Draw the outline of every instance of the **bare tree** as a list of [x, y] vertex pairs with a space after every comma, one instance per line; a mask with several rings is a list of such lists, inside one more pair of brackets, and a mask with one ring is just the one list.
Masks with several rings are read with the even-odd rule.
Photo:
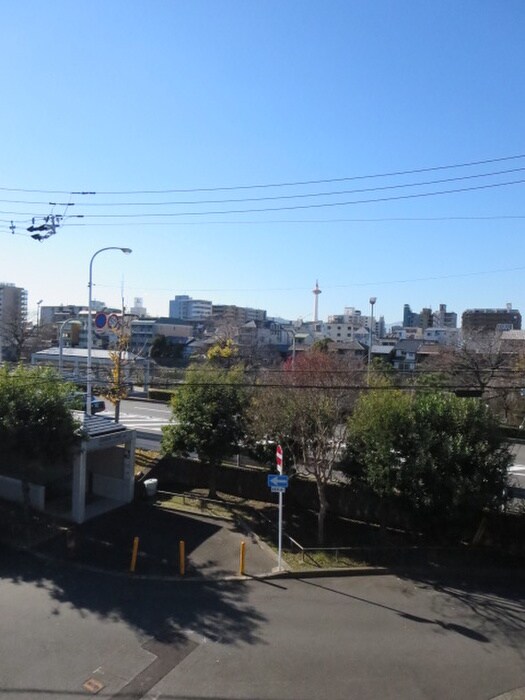
[[291, 455], [295, 462], [315, 479], [319, 501], [318, 520], [318, 541], [324, 542], [325, 520], [328, 508], [327, 485], [332, 481], [334, 470], [346, 441], [347, 419], [358, 393], [357, 388], [362, 376], [362, 366], [353, 361], [318, 350], [312, 350], [299, 355], [294, 362], [288, 361], [279, 373], [268, 371], [263, 374], [260, 387], [256, 392], [250, 408], [250, 423], [254, 439], [270, 439], [283, 445], [286, 454]]
[[3, 359], [13, 362], [19, 362], [23, 357], [25, 348], [29, 339], [33, 333], [31, 325], [27, 322], [24, 316], [18, 311], [14, 311], [5, 315], [5, 317], [0, 323], [0, 336]]

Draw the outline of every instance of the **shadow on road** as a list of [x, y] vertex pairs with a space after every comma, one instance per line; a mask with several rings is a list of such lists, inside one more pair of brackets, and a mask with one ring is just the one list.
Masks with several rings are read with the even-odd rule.
[[257, 630], [267, 619], [247, 602], [246, 584], [238, 581], [220, 581], [214, 580], [165, 582], [86, 571], [73, 566], [46, 562], [26, 554], [4, 549], [0, 563], [0, 578], [19, 584], [30, 583], [46, 589], [51, 599], [57, 602], [51, 614], [60, 615], [60, 604], [69, 604], [78, 610], [83, 617], [94, 615], [101, 619], [124, 621], [140, 634], [162, 641], [168, 638], [171, 644], [185, 644], [190, 630], [210, 640], [228, 644], [262, 644]]
[[[398, 615], [409, 622], [434, 625], [437, 631], [442, 630], [453, 632], [478, 642], [486, 644], [502, 644], [513, 647], [521, 656], [525, 657], [523, 642], [525, 631], [525, 595], [519, 582], [497, 580], [493, 577], [468, 580], [455, 578], [453, 574], [443, 574], [439, 577], [421, 576], [408, 573], [402, 577], [421, 587], [442, 594], [435, 597], [433, 604], [435, 617], [426, 617], [367, 598], [349, 593], [316, 581], [300, 579], [302, 583], [319, 588], [364, 604], [384, 609]], [[460, 615], [464, 619], [465, 614], [472, 620], [471, 626], [459, 624], [455, 621]]]
[[[446, 620], [453, 620], [458, 608], [467, 612], [476, 620], [476, 634], [490, 637], [491, 643], [496, 644], [500, 643], [512, 647], [525, 659], [525, 648], [523, 644], [523, 637], [525, 633], [525, 589], [523, 577], [513, 577], [504, 572], [492, 571], [489, 576], [477, 575], [470, 576], [446, 574], [410, 576], [420, 586], [444, 595], [437, 596], [434, 603], [436, 613]], [[455, 624], [449, 621], [448, 626], [452, 630]]]

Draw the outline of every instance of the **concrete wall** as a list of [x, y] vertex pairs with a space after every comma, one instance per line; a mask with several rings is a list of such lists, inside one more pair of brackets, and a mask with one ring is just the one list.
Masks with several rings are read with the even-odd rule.
[[131, 498], [130, 490], [127, 483], [121, 479], [103, 475], [101, 474], [93, 474], [93, 491], [96, 495], [123, 502], [130, 502]]
[[[5, 476], [0, 476], [0, 497], [10, 501], [22, 503], [24, 499], [23, 492], [23, 481]], [[29, 483], [29, 497], [31, 505], [36, 509], [42, 511], [45, 509], [45, 486], [33, 484]]]
[[[353, 486], [342, 484], [332, 484], [327, 487], [327, 494], [330, 511], [334, 514], [345, 517], [403, 528], [410, 526], [408, 514], [404, 513], [395, 502], [379, 498], [362, 486]], [[267, 485], [268, 470], [251, 468], [221, 467], [217, 474], [217, 489], [243, 498], [275, 503], [277, 496], [271, 492]], [[165, 457], [158, 462], [148, 476], [159, 479], [159, 489], [176, 490], [183, 488], [207, 488], [208, 480], [208, 466], [197, 461], [180, 458]], [[285, 498], [288, 504], [317, 511], [319, 502], [315, 480], [300, 477], [291, 477]]]
[[87, 453], [87, 468], [89, 472], [115, 478], [121, 479], [124, 474], [124, 467], [125, 449], [122, 447], [112, 447]]

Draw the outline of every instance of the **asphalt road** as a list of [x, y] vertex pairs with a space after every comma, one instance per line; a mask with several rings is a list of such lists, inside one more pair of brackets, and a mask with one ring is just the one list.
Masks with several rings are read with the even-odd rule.
[[525, 684], [525, 598], [522, 582], [478, 582], [410, 580], [392, 576], [234, 582], [173, 583], [133, 580], [68, 569], [57, 569], [20, 555], [5, 553], [0, 563], [0, 593], [3, 633], [0, 637], [0, 693], [3, 700], [18, 700], [85, 697], [90, 694], [82, 685], [100, 689], [96, 697], [177, 699], [307, 700], [328, 697], [332, 700], [426, 700], [486, 700]]
[[[167, 405], [142, 401], [136, 401], [128, 399], [121, 402], [120, 411], [120, 422], [131, 428], [135, 428], [142, 431], [147, 431], [160, 434], [161, 426], [168, 424], [171, 414], [171, 410]], [[107, 410], [99, 415], [114, 416], [114, 408], [111, 403], [106, 401]]]
[[[128, 399], [121, 402], [119, 422], [128, 427], [137, 431], [137, 446], [144, 449], [158, 449], [160, 444], [162, 426], [168, 424], [171, 414], [171, 409], [167, 405], [156, 403]], [[106, 410], [99, 415], [114, 417], [114, 408], [110, 402], [106, 401]]]

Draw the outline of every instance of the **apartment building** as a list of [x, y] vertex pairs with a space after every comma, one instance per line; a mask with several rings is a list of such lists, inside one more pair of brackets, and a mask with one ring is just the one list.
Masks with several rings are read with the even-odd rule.
[[463, 312], [462, 317], [462, 327], [463, 333], [480, 332], [491, 332], [513, 330], [521, 330], [522, 318], [519, 310], [512, 308], [512, 304], [508, 303], [505, 308], [488, 308], [468, 309]]
[[174, 299], [169, 301], [169, 317], [183, 320], [196, 321], [204, 320], [212, 315], [212, 302], [207, 300], [198, 299], [194, 299], [187, 295], [176, 295]]

